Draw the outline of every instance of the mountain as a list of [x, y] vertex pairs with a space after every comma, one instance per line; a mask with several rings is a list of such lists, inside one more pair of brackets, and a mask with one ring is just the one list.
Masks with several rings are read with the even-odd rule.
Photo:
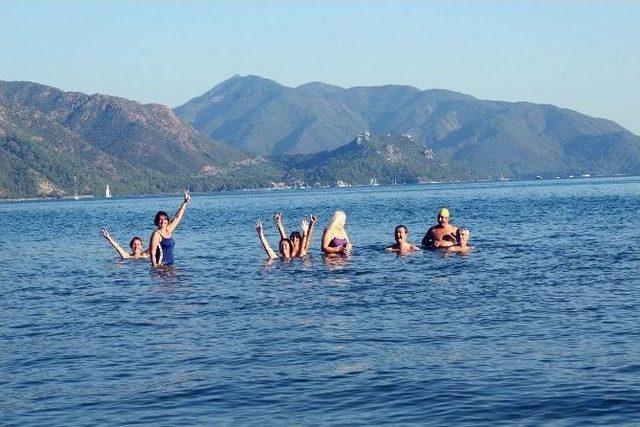
[[368, 132], [363, 132], [349, 143], [331, 151], [310, 155], [283, 156], [282, 159], [291, 167], [286, 177], [291, 182], [303, 182], [309, 185], [334, 185], [339, 181], [351, 185], [416, 183], [435, 180], [444, 181], [452, 179], [471, 179], [476, 177], [471, 172], [441, 164], [430, 148], [423, 143], [416, 141], [408, 134], [378, 136], [372, 135]]
[[282, 154], [312, 153], [336, 148], [348, 142], [363, 129], [367, 129], [367, 123], [360, 115], [344, 106], [340, 101], [328, 96], [308, 96], [307, 92], [286, 87], [273, 81], [254, 76], [243, 77], [235, 76], [202, 95], [175, 109], [177, 114], [204, 134], [233, 146], [257, 153], [273, 155]]
[[273, 156], [288, 154], [310, 154], [332, 150], [350, 142], [363, 129], [379, 135], [410, 133], [414, 139], [429, 146], [442, 162], [486, 176], [530, 177], [540, 175], [640, 173], [640, 138], [611, 121], [590, 117], [568, 109], [523, 102], [507, 102], [480, 100], [468, 95], [440, 89], [422, 90], [409, 86], [390, 85], [375, 87], [355, 87], [347, 89], [316, 82], [290, 88], [257, 76], [235, 76], [176, 109], [176, 113], [203, 133], [231, 146]]
[[175, 191], [181, 187], [192, 186], [203, 189], [234, 188], [236, 184], [230, 175], [246, 176], [247, 169], [276, 178], [280, 172], [267, 165], [267, 159], [247, 154], [211, 140], [180, 119], [168, 107], [156, 104], [143, 105], [134, 101], [100, 94], [88, 95], [76, 92], [65, 92], [55, 88], [31, 82], [0, 82], [0, 148], [1, 152], [0, 197], [19, 197], [27, 195], [51, 196], [70, 195], [76, 190], [84, 194], [101, 194], [109, 183], [114, 194]]

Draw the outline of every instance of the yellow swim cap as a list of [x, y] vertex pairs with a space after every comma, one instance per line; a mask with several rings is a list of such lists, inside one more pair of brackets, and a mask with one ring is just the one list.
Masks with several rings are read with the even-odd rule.
[[450, 216], [450, 214], [447, 208], [441, 208], [438, 213], [438, 216], [446, 217], [449, 218]]

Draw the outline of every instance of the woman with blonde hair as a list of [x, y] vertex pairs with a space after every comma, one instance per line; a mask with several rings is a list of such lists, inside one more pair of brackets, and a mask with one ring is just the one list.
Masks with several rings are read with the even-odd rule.
[[328, 255], [349, 255], [352, 249], [352, 245], [348, 237], [345, 229], [346, 215], [343, 211], [337, 210], [333, 215], [323, 233], [321, 251]]

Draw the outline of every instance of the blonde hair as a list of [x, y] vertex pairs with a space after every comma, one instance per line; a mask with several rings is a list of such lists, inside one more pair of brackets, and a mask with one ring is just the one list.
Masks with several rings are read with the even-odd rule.
[[346, 220], [346, 214], [342, 210], [339, 210], [335, 211], [330, 220], [326, 228], [328, 230], [332, 230], [338, 228], [344, 228], [344, 227]]

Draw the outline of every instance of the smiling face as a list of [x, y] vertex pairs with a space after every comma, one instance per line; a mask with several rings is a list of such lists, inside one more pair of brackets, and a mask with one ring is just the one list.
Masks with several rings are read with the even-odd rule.
[[441, 226], [445, 226], [449, 224], [449, 217], [442, 214], [439, 214], [437, 218], [438, 224]]
[[292, 249], [292, 254], [295, 254], [299, 252], [301, 245], [302, 238], [299, 232], [292, 232], [290, 236], [290, 240]]
[[131, 240], [130, 245], [129, 245], [135, 257], [141, 254], [143, 245], [141, 239], [137, 237], [135, 237]]
[[408, 231], [406, 227], [404, 226], [397, 226], [395, 229], [394, 233], [395, 241], [399, 244], [406, 241], [408, 235]]
[[169, 218], [167, 213], [163, 211], [159, 211], [156, 215], [154, 220], [154, 224], [159, 228], [157, 229], [165, 229], [169, 223]]
[[287, 259], [291, 258], [292, 252], [292, 245], [290, 240], [288, 239], [281, 239], [279, 245], [279, 250], [281, 255], [283, 259]]

